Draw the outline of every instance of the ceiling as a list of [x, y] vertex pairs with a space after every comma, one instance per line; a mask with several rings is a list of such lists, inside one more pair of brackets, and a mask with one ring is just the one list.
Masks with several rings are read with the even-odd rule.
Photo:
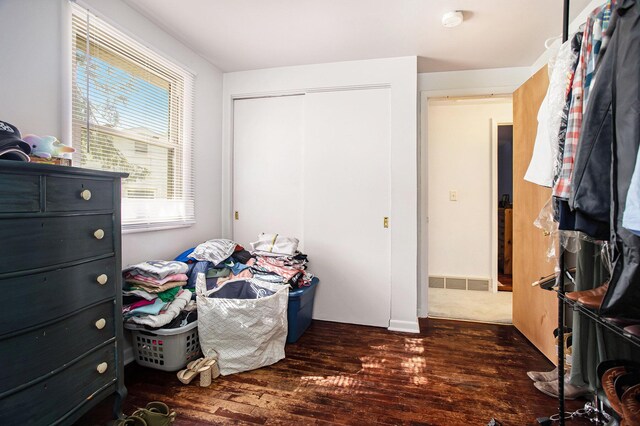
[[[544, 42], [547, 38], [560, 35], [562, 26], [562, 1], [558, 0], [126, 0], [124, 1], [225, 72], [296, 65], [405, 56], [418, 56], [419, 72], [451, 71], [456, 70], [530, 66], [544, 50]], [[444, 12], [462, 9], [466, 21], [457, 28], [444, 28], [440, 22]], [[575, 16], [591, 1], [587, 0], [571, 0], [571, 16]]]

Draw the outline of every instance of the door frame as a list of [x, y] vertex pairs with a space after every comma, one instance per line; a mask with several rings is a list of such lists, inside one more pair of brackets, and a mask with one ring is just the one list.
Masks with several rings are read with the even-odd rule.
[[[428, 103], [430, 98], [455, 97], [488, 97], [495, 96], [502, 97], [511, 96], [517, 87], [494, 87], [459, 89], [431, 90], [419, 90], [418, 113], [419, 117], [418, 124], [418, 135], [419, 139], [418, 148], [418, 220], [418, 316], [422, 318], [428, 317], [429, 266], [428, 261], [428, 230], [429, 226], [428, 207]], [[497, 191], [497, 124], [511, 124], [499, 122], [491, 119], [491, 136], [492, 202], [494, 211], [491, 226], [492, 243], [491, 248], [491, 263], [496, 266], [490, 269], [491, 291], [497, 293], [497, 202], [498, 198]]]

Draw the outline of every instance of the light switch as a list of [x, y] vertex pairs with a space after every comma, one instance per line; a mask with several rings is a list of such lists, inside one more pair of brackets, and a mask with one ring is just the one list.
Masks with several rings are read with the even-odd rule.
[[451, 189], [449, 195], [450, 201], [456, 201], [458, 200], [457, 191]]

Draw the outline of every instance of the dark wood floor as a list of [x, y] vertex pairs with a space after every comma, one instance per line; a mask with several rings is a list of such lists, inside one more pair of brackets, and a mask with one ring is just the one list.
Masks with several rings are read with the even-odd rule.
[[[443, 320], [423, 320], [421, 335], [390, 332], [385, 329], [316, 321], [297, 343], [286, 346], [287, 358], [272, 366], [249, 372], [219, 378], [208, 388], [200, 388], [195, 381], [190, 385], [181, 385], [173, 374], [132, 365], [126, 368], [126, 382], [129, 393], [125, 406], [125, 414], [153, 400], [162, 400], [179, 413], [175, 425], [242, 424], [284, 424], [307, 425], [343, 424], [360, 425], [389, 424], [430, 425], [486, 425], [492, 416], [506, 425], [534, 425], [536, 417], [555, 413], [557, 401], [538, 392], [526, 374], [527, 370], [549, 370], [554, 367], [512, 327]], [[87, 425], [100, 424], [98, 409], [77, 424]], [[568, 405], [574, 409], [584, 404], [583, 402]]]
[[498, 275], [498, 291], [503, 291], [512, 292], [512, 275], [510, 274], [503, 274], [499, 272]]

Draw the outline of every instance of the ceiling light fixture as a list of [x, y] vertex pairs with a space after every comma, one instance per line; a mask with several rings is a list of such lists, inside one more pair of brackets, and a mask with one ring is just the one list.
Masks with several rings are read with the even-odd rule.
[[462, 11], [452, 11], [444, 14], [442, 18], [442, 25], [447, 28], [451, 28], [455, 27], [459, 25], [463, 22], [464, 18]]

